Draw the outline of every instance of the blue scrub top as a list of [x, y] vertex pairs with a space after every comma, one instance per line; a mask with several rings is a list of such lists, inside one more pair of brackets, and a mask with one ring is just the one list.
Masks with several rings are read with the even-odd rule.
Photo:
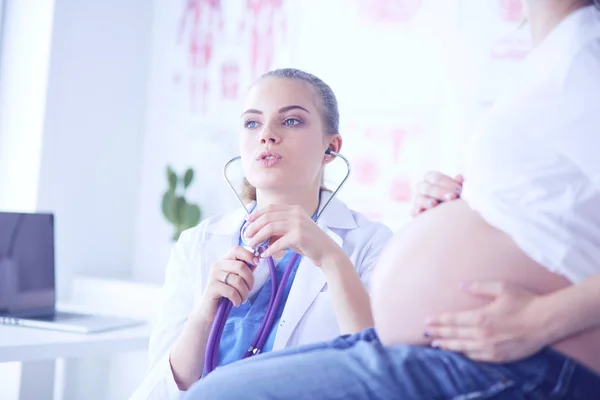
[[[270, 275], [253, 300], [232, 309], [225, 324], [219, 348], [219, 359], [218, 366], [223, 366], [239, 360], [246, 354], [259, 329], [266, 314], [271, 294], [272, 277]], [[297, 269], [302, 257], [299, 257], [290, 275], [271, 330], [261, 352], [268, 352], [272, 350], [274, 341], [281, 316], [292, 286]], [[288, 249], [284, 256], [276, 266], [276, 276], [278, 287], [287, 266], [295, 253]], [[244, 246], [240, 236], [243, 225], [240, 229], [239, 245]], [[312, 219], [316, 219], [316, 212]]]
[[[249, 301], [237, 307], [232, 308], [224, 328], [219, 348], [219, 367], [242, 359], [246, 353], [255, 337], [266, 314], [271, 294], [272, 277], [270, 275], [264, 285], [255, 297], [253, 302]], [[274, 341], [281, 316], [291, 288], [299, 263], [299, 258], [290, 275], [270, 333], [261, 352], [267, 352], [272, 350]], [[277, 282], [280, 282], [286, 268], [294, 254], [293, 251], [287, 250], [284, 256], [276, 266]]]

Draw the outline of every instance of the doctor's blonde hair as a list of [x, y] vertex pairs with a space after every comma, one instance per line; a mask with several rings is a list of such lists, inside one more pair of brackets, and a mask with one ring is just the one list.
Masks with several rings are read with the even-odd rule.
[[[338, 103], [335, 95], [331, 88], [323, 81], [319, 78], [309, 73], [296, 69], [288, 68], [270, 71], [262, 75], [259, 80], [270, 78], [279, 78], [302, 81], [310, 85], [315, 91], [319, 97], [321, 103], [320, 112], [323, 120], [324, 130], [326, 135], [333, 135], [339, 133], [339, 116]], [[256, 188], [250, 184], [246, 178], [243, 179], [242, 198], [248, 202], [256, 200]], [[325, 178], [321, 177], [321, 190], [328, 190], [323, 184]]]

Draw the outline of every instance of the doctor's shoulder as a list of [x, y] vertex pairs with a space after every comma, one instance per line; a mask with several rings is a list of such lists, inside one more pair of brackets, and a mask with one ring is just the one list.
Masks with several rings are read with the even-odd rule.
[[344, 240], [343, 245], [347, 254], [349, 254], [359, 273], [364, 269], [372, 269], [386, 246], [393, 236], [393, 231], [384, 223], [369, 218], [360, 212], [352, 209], [348, 209], [354, 220], [356, 227], [347, 231], [344, 236]]

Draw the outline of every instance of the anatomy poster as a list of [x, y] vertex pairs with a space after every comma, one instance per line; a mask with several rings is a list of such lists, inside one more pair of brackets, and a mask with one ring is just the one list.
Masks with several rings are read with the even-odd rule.
[[[481, 104], [491, 104], [531, 49], [527, 27], [523, 27], [524, 13], [522, 0], [172, 0], [171, 24], [162, 40], [169, 41], [171, 49], [154, 56], [169, 67], [169, 89], [161, 93], [165, 110], [164, 130], [184, 131], [187, 136], [180, 142], [190, 144], [190, 157], [207, 142], [222, 148], [210, 155], [234, 154], [237, 150], [241, 102], [248, 87], [262, 73], [274, 68], [292, 66], [316, 74], [331, 86], [339, 100], [344, 153], [352, 162], [351, 178], [340, 195], [350, 206], [376, 219], [385, 220], [395, 229], [408, 218], [416, 184], [428, 170], [454, 165], [460, 158], [460, 143], [482, 110]], [[338, 160], [327, 170], [327, 186], [334, 189], [344, 175], [343, 164]], [[175, 149], [174, 154], [186, 153], [181, 149]]]
[[241, 100], [246, 89], [261, 74], [275, 67], [289, 64], [291, 53], [287, 44], [290, 33], [288, 20], [289, 6], [285, 0], [179, 0], [181, 5], [176, 30], [173, 35], [175, 44], [177, 62], [173, 64], [172, 82], [175, 95], [190, 120], [196, 125], [213, 130], [217, 127], [226, 130], [236, 129], [235, 121], [222, 116], [235, 114], [239, 109]]
[[210, 95], [218, 90], [213, 79], [213, 66], [218, 63], [217, 54], [217, 48], [223, 41], [224, 19], [222, 2], [218, 0], [183, 0], [176, 36], [176, 42], [181, 51], [185, 54], [185, 63], [175, 75], [175, 84], [180, 85], [183, 90], [187, 92], [189, 104], [189, 112], [193, 114], [199, 113], [204, 114], [208, 113]]
[[[439, 129], [437, 125], [439, 111], [434, 108], [426, 112], [393, 116], [375, 115], [368, 115], [355, 119], [349, 118], [341, 127], [343, 141], [343, 154], [352, 162], [352, 174], [340, 196], [351, 206], [375, 219], [390, 221], [390, 225], [397, 228], [409, 216], [408, 210], [414, 197], [414, 186], [428, 169], [435, 165], [439, 150], [437, 136]], [[345, 170], [342, 160], [337, 160], [327, 168], [326, 183], [330, 189], [335, 189], [344, 176]]]
[[358, 0], [358, 4], [360, 13], [365, 20], [375, 23], [382, 23], [405, 24], [410, 23], [421, 7], [424, 0]]

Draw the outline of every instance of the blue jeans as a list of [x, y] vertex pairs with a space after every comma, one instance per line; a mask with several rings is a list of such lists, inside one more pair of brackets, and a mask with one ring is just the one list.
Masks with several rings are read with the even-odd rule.
[[386, 347], [381, 344], [373, 328], [354, 335], [343, 336], [331, 342], [305, 346], [269, 353], [234, 363], [215, 371], [192, 386], [184, 398], [188, 400], [218, 400], [241, 399], [264, 400], [274, 399], [315, 400], [451, 400], [495, 399], [499, 400], [560, 399], [585, 400], [600, 399], [600, 377], [584, 367], [550, 349], [546, 349], [523, 361], [507, 364], [494, 364], [474, 362], [458, 354], [429, 347], [403, 345]]

